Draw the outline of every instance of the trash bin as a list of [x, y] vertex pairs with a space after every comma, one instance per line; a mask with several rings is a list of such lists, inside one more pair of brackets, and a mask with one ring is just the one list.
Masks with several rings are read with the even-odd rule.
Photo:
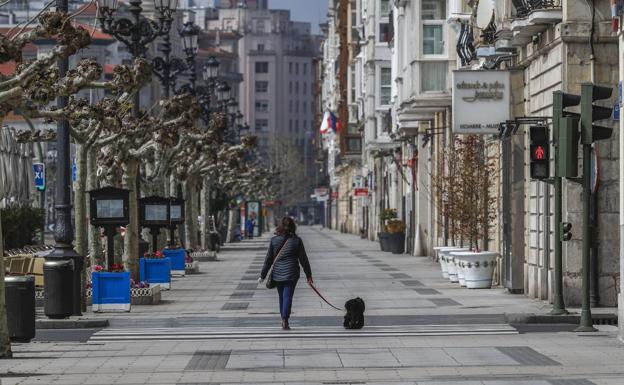
[[74, 264], [72, 259], [48, 260], [44, 262], [44, 311], [46, 316], [50, 318], [65, 318], [73, 315], [73, 284], [74, 278], [73, 276]]
[[35, 280], [34, 276], [7, 276], [5, 279], [5, 294], [7, 321], [10, 339], [17, 342], [28, 342], [35, 337]]

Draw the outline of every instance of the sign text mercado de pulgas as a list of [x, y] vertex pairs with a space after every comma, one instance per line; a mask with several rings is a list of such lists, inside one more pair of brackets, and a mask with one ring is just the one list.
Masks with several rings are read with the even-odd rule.
[[478, 70], [472, 71], [458, 70], [453, 72], [453, 89], [452, 94], [453, 116], [453, 132], [457, 134], [498, 134], [499, 124], [509, 119], [510, 113], [510, 71], [496, 71]]

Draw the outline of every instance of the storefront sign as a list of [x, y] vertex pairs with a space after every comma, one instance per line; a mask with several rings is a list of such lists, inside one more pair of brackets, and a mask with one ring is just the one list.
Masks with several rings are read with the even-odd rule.
[[499, 130], [499, 124], [510, 118], [510, 71], [482, 71], [478, 70], [472, 71], [458, 70], [453, 72], [453, 89], [452, 93], [453, 115], [453, 132], [459, 134], [497, 134]]
[[355, 188], [354, 191], [354, 196], [357, 197], [368, 197], [369, 194], [368, 189], [369, 188]]
[[41, 163], [33, 163], [32, 166], [34, 177], [34, 181], [36, 189], [40, 191], [44, 191], [46, 186], [45, 169], [45, 164]]

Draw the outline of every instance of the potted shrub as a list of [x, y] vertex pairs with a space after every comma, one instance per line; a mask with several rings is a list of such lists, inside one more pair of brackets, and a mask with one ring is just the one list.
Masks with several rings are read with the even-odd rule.
[[405, 249], [405, 231], [406, 227], [404, 222], [400, 220], [394, 219], [387, 222], [386, 229], [388, 234], [388, 246], [390, 251], [394, 254], [400, 254], [404, 253]]
[[174, 248], [165, 248], [162, 253], [163, 253], [164, 257], [170, 258], [171, 262], [171, 275], [185, 276], [185, 259], [187, 254], [185, 249], [181, 247], [176, 247]]
[[171, 259], [164, 256], [162, 252], [157, 251], [154, 253], [145, 253], [142, 259], [141, 257], [139, 263], [140, 273], [140, 277], [149, 284], [159, 284], [165, 289], [171, 289]]
[[94, 266], [92, 274], [92, 309], [94, 312], [117, 311], [130, 311], [131, 303], [131, 286], [130, 273], [124, 270], [123, 265], [119, 264], [113, 264], [110, 272], [105, 270], [103, 266], [99, 265]]
[[457, 183], [461, 186], [456, 200], [454, 216], [456, 221], [461, 224], [459, 231], [463, 240], [467, 241], [470, 251], [455, 251], [450, 254], [463, 273], [466, 287], [471, 288], [487, 288], [491, 287], [494, 270], [499, 253], [487, 251], [490, 227], [496, 217], [496, 201], [495, 194], [492, 190], [497, 172], [494, 161], [494, 157], [489, 156], [487, 147], [483, 138], [475, 135], [467, 135], [458, 141], [459, 166], [457, 173]]
[[[451, 141], [446, 151], [443, 152], [441, 162], [437, 164], [438, 172], [431, 175], [432, 191], [431, 189], [432, 199], [437, 209], [438, 215], [438, 222], [443, 224], [443, 246], [438, 246], [433, 248], [437, 253], [437, 260], [440, 264], [442, 272], [443, 278], [449, 278], [448, 269], [448, 261], [451, 257], [448, 253], [444, 254], [441, 251], [462, 248], [463, 241], [459, 237], [459, 231], [457, 231], [457, 203], [460, 190], [460, 186], [457, 179], [459, 164], [459, 156], [455, 149], [455, 142]], [[450, 267], [455, 275], [455, 265]]]
[[379, 216], [380, 222], [381, 232], [378, 233], [379, 242], [380, 242], [381, 251], [390, 251], [390, 246], [389, 241], [390, 235], [387, 230], [386, 226], [388, 221], [392, 220], [397, 218], [397, 213], [395, 209], [385, 209], [380, 212]]

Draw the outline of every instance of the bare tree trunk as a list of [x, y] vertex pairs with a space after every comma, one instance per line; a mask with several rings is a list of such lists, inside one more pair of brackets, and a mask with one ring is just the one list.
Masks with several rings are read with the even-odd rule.
[[5, 298], [5, 285], [4, 280], [5, 276], [4, 255], [4, 244], [2, 234], [1, 217], [0, 219], [0, 358], [11, 358], [12, 354], [7, 319], [6, 303]]
[[[94, 266], [95, 264], [102, 263], [104, 256], [100, 239], [100, 233], [98, 228], [93, 226], [88, 225], [87, 228], [89, 254], [91, 258], [91, 265]], [[95, 190], [98, 186], [97, 181], [97, 165], [96, 161], [97, 155], [94, 147], [92, 147], [87, 150], [86, 186], [87, 191]], [[87, 216], [91, 218], [90, 205], [86, 205]]]
[[197, 245], [197, 204], [196, 185], [194, 179], [189, 178], [183, 182], [183, 189], [185, 196], [185, 230], [186, 248], [195, 248]]
[[[76, 251], [79, 255], [86, 256], [88, 252], [88, 248], [87, 229], [88, 225], [87, 220], [85, 186], [86, 188], [87, 148], [82, 144], [76, 145], [76, 182], [74, 182], [74, 199], [75, 221], [75, 245]], [[86, 285], [82, 285], [81, 290], [81, 303], [82, 311], [86, 311]], [[88, 282], [87, 272], [89, 267], [86, 262], [83, 266], [83, 282]]]
[[75, 246], [77, 253], [84, 256], [88, 254], [87, 230], [86, 195], [85, 189], [86, 185], [87, 163], [87, 148], [81, 144], [76, 145], [76, 168], [77, 166], [76, 180], [74, 183], [74, 199], [75, 221]]
[[[173, 175], [169, 175], [168, 183], [169, 185], [170, 196], [174, 197], [178, 197], [178, 181], [175, 175], [171, 174]], [[184, 243], [184, 247], [188, 248], [189, 247], [186, 243], [185, 226], [177, 226], [178, 237], [177, 238], [181, 244]], [[185, 219], [188, 212], [186, 204], [185, 204]], [[179, 197], [182, 198], [184, 197]], [[185, 221], [186, 223], [186, 218]]]
[[235, 207], [231, 207], [229, 210], [228, 219], [228, 227], [226, 241], [227, 242], [229, 243], [234, 241], [234, 233], [236, 225], [236, 212]]
[[207, 249], [209, 245], [209, 240], [210, 230], [209, 226], [210, 210], [210, 185], [208, 177], [203, 177], [203, 187], [201, 191], [201, 215], [203, 219], [200, 232], [201, 234], [201, 244], [203, 249]]
[[139, 280], [138, 262], [139, 252], [139, 232], [137, 184], [138, 163], [134, 160], [129, 160], [125, 166], [122, 181], [124, 188], [130, 189], [129, 202], [130, 220], [125, 232], [124, 243], [124, 251], [123, 260], [135, 281]]

